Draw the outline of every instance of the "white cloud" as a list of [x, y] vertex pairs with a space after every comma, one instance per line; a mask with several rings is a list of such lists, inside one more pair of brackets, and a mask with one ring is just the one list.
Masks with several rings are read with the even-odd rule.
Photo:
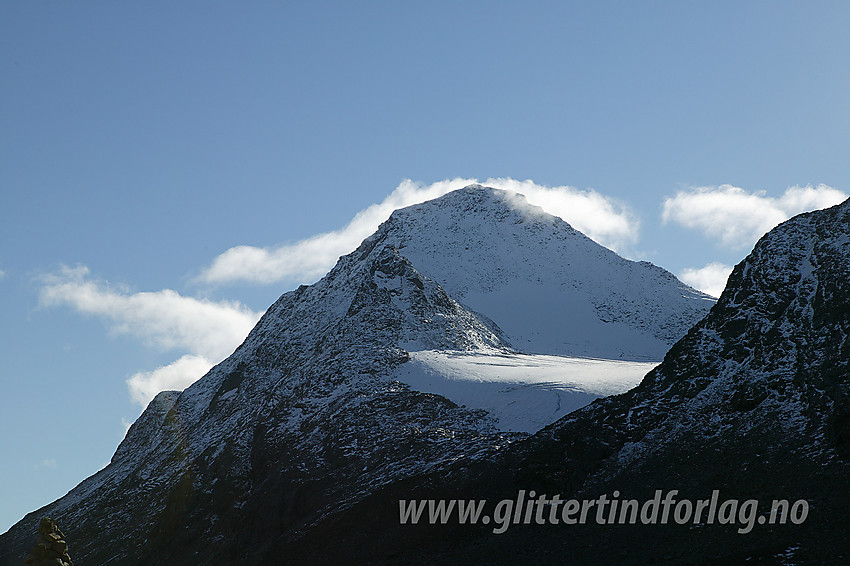
[[33, 468], [34, 470], [51, 468], [57, 468], [57, 461], [54, 459], [44, 459], [39, 463], [34, 465]]
[[561, 217], [575, 228], [599, 243], [616, 251], [623, 252], [637, 242], [639, 230], [639, 220], [625, 204], [591, 189], [583, 190], [568, 186], [550, 187], [539, 185], [530, 180], [519, 181], [508, 178], [487, 179], [485, 185], [511, 191], [525, 195], [529, 203], [539, 206], [549, 213]]
[[680, 273], [679, 278], [685, 283], [714, 297], [719, 297], [725, 287], [729, 275], [734, 267], [718, 262], [712, 262], [701, 268], [686, 268]]
[[780, 198], [767, 197], [764, 192], [750, 193], [741, 188], [726, 184], [716, 187], [701, 187], [679, 192], [674, 196], [664, 199], [662, 217], [665, 223], [672, 220], [688, 228], [694, 229], [730, 248], [739, 249], [750, 247], [765, 233], [780, 223], [797, 214], [838, 204], [849, 197], [846, 193], [825, 185], [798, 187], [789, 187]]
[[[215, 284], [242, 281], [266, 284], [281, 281], [304, 283], [314, 281], [328, 271], [341, 255], [351, 252], [385, 220], [396, 209], [430, 200], [478, 181], [474, 179], [457, 178], [424, 185], [406, 179], [382, 202], [370, 206], [356, 214], [349, 224], [338, 230], [318, 235], [290, 244], [271, 247], [237, 246], [229, 249], [214, 259], [213, 263], [197, 279], [201, 282]], [[603, 245], [621, 250], [636, 241], [639, 225], [637, 219], [623, 204], [592, 190], [580, 190], [569, 186], [547, 187], [529, 181], [518, 181], [508, 178], [485, 180], [484, 185], [523, 193], [529, 201], [562, 218]]]
[[192, 355], [185, 355], [172, 363], [149, 372], [140, 372], [131, 376], [127, 381], [132, 400], [144, 407], [161, 391], [170, 390], [183, 390], [208, 372], [214, 364], [202, 356]]
[[183, 349], [213, 359], [221, 359], [230, 353], [244, 338], [259, 318], [260, 314], [252, 311], [239, 302], [225, 301], [216, 302], [186, 297], [170, 289], [153, 292], [128, 293], [125, 289], [116, 290], [106, 284], [88, 279], [88, 268], [82, 266], [74, 268], [63, 267], [59, 273], [45, 277], [40, 296], [41, 304], [49, 306], [64, 304], [69, 305], [84, 313], [102, 316], [108, 319], [116, 332], [136, 335], [151, 345], [165, 349]]
[[379, 224], [388, 218], [393, 210], [435, 198], [453, 190], [476, 181], [468, 179], [455, 178], [423, 187], [409, 180], [403, 181], [382, 203], [374, 204], [359, 212], [345, 227], [335, 231], [316, 235], [293, 244], [264, 248], [243, 245], [231, 248], [215, 258], [211, 266], [200, 275], [199, 280], [208, 283], [222, 283], [242, 280], [266, 284], [286, 280], [300, 283], [314, 281], [330, 269], [340, 256], [353, 251], [360, 242], [376, 230]]
[[124, 289], [115, 289], [107, 284], [88, 279], [89, 271], [85, 266], [73, 268], [64, 267], [57, 273], [45, 277], [40, 296], [41, 304], [47, 306], [68, 305], [83, 313], [101, 316], [108, 320], [113, 331], [137, 336], [153, 347], [168, 350], [181, 350], [188, 353], [175, 362], [150, 372], [136, 373], [127, 382], [133, 399], [144, 406], [162, 389], [182, 389], [201, 377], [213, 365], [231, 353], [244, 339], [262, 314], [253, 311], [238, 302], [224, 301], [216, 302], [183, 296], [172, 290], [132, 293]]

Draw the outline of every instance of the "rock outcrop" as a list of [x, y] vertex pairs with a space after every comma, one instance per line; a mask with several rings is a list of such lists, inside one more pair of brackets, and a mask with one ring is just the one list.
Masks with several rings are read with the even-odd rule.
[[68, 545], [63, 534], [58, 528], [55, 523], [51, 518], [45, 517], [40, 520], [38, 532], [38, 538], [36, 543], [26, 557], [24, 563], [30, 566], [74, 566], [72, 561], [68, 553]]

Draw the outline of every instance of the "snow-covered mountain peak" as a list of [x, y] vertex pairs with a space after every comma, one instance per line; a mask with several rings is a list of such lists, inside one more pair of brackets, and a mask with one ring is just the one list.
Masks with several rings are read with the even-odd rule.
[[387, 222], [390, 226], [414, 223], [425, 221], [438, 222], [433, 228], [453, 226], [453, 233], [468, 232], [479, 228], [483, 225], [532, 223], [542, 225], [559, 225], [560, 230], [567, 232], [577, 238], [591, 241], [585, 235], [571, 227], [566, 221], [547, 212], [539, 206], [529, 203], [523, 194], [505, 190], [474, 184], [445, 194], [435, 199], [395, 210]]
[[714, 300], [677, 280], [672, 274], [647, 262], [629, 261], [590, 239], [563, 220], [528, 203], [523, 195], [473, 184], [433, 200], [397, 210], [363, 244], [356, 254], [384, 246], [393, 246], [420, 271], [441, 284], [448, 294], [465, 306], [490, 318], [505, 332], [509, 342], [523, 352], [638, 360], [660, 360], [670, 345], [707, 312]]
[[452, 191], [438, 198], [394, 211], [391, 216], [401, 217], [411, 214], [433, 215], [435, 210], [442, 210], [457, 218], [473, 215], [487, 218], [491, 221], [503, 221], [522, 222], [526, 220], [535, 220], [551, 223], [563, 220], [528, 202], [525, 195], [511, 191], [476, 184], [472, 184], [463, 188]]

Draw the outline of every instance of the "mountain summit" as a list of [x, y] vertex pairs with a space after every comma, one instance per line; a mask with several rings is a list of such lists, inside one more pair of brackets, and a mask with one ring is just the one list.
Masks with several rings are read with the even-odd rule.
[[[425, 473], [439, 473], [454, 462], [487, 459], [524, 435], [510, 431], [529, 429], [505, 427], [496, 411], [467, 406], [403, 381], [404, 368], [436, 356], [489, 356], [491, 369], [542, 360], [557, 370], [557, 355], [610, 357], [619, 360], [655, 360], [713, 305], [713, 301], [651, 264], [628, 261], [588, 239], [561, 220], [527, 204], [522, 196], [472, 185], [435, 200], [396, 211], [380, 228], [315, 284], [287, 292], [271, 306], [238, 350], [183, 392], [161, 392], [131, 428], [109, 465], [59, 500], [26, 517], [0, 538], [0, 563], [7, 563], [28, 547], [39, 518], [47, 513], [62, 525], [80, 563], [191, 564], [249, 562], [301, 537], [317, 524], [385, 486]], [[552, 420], [566, 412], [562, 390], [548, 416]], [[582, 398], [582, 405], [607, 390], [604, 382]]]
[[394, 246], [418, 269], [436, 281], [458, 302], [494, 321], [514, 348], [522, 352], [613, 359], [660, 361], [670, 346], [712, 307], [714, 299], [682, 283], [670, 273], [650, 263], [628, 261], [571, 227], [567, 222], [528, 203], [523, 195], [473, 184], [427, 202], [396, 210], [363, 245]]

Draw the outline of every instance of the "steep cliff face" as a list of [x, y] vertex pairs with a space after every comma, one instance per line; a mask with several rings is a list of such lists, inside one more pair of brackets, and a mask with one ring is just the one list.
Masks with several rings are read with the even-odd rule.
[[[336, 547], [356, 548], [372, 562], [392, 556], [418, 563], [464, 563], [475, 560], [501, 564], [523, 563], [632, 564], [844, 564], [850, 557], [850, 544], [846, 535], [850, 489], [850, 223], [849, 201], [832, 208], [795, 217], [765, 235], [746, 259], [736, 266], [717, 305], [668, 352], [663, 362], [630, 392], [598, 400], [496, 455], [493, 460], [460, 467], [447, 476], [426, 475], [385, 489], [314, 530], [303, 551], [317, 552], [316, 540], [333, 532], [351, 532]], [[398, 526], [398, 499], [515, 499], [519, 490], [590, 500], [617, 492], [622, 499], [650, 500], [658, 490], [677, 490], [676, 499], [706, 500], [718, 489], [723, 499], [759, 500], [759, 513], [767, 519], [773, 500], [805, 501], [809, 511], [803, 524], [755, 522], [750, 533], [742, 534], [738, 515], [731, 525], [703, 520], [680, 525], [596, 525], [592, 517], [588, 525], [513, 526], [503, 535], [494, 535], [490, 526]], [[351, 529], [365, 513], [381, 526], [395, 523], [390, 534], [371, 532], [368, 525]], [[317, 556], [331, 563], [336, 548], [327, 546]]]
[[[574, 231], [569, 225], [492, 188], [472, 187], [398, 212], [354, 252], [346, 256], [319, 282], [284, 294], [264, 315], [242, 345], [228, 358], [183, 392], [161, 392], [129, 431], [109, 465], [56, 502], [27, 516], [0, 539], [0, 564], [13, 563], [28, 546], [40, 516], [49, 515], [62, 525], [76, 561], [89, 564], [216, 564], [269, 558], [297, 543], [318, 524], [386, 486], [428, 473], [442, 475], [453, 463], [485, 460], [524, 435], [505, 432], [488, 412], [459, 406], [443, 396], [417, 391], [396, 379], [413, 352], [471, 352], [514, 357], [524, 346], [535, 352], [591, 352], [576, 341], [579, 324], [609, 325], [617, 342], [604, 350], [616, 358], [653, 359], [661, 343], [670, 342], [713, 303], [657, 267], [626, 261]], [[515, 313], [543, 317], [545, 334], [524, 332]], [[608, 299], [591, 291], [626, 276]], [[559, 319], [564, 303], [581, 315], [579, 322]], [[522, 294], [540, 292], [534, 301]], [[480, 309], [490, 304], [495, 314]]]

